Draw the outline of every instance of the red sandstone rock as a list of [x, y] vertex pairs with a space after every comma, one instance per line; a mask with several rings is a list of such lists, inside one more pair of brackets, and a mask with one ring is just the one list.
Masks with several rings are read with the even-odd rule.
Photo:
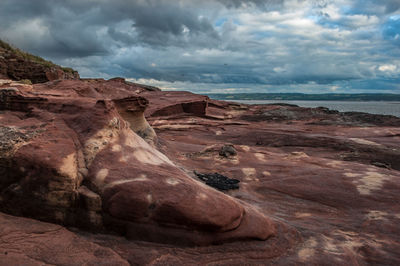
[[144, 92], [140, 94], [149, 100], [151, 104], [145, 113], [146, 116], [161, 117], [176, 116], [180, 116], [186, 114], [192, 116], [198, 116], [202, 117], [206, 115], [206, 112], [208, 104], [208, 96], [198, 95], [188, 92], [167, 92], [159, 91], [157, 92]]
[[[261, 256], [254, 260], [245, 252], [238, 256], [237, 264], [328, 264], [355, 265], [374, 264], [397, 265], [400, 261], [399, 245], [400, 241], [399, 213], [400, 191], [400, 117], [334, 112], [328, 110], [275, 105], [253, 106], [210, 100], [204, 117], [182, 114], [171, 117], [149, 115], [148, 120], [157, 133], [162, 149], [173, 162], [185, 168], [207, 173], [217, 172], [241, 181], [241, 189], [228, 193], [250, 204], [297, 229], [302, 234], [302, 240], [293, 246], [290, 252], [272, 259]], [[228, 157], [221, 156], [219, 151], [226, 144], [234, 145], [237, 155]], [[219, 259], [220, 264], [235, 265], [234, 260]], [[164, 262], [173, 260], [166, 257]]]
[[[143, 113], [148, 104], [147, 100], [138, 94], [147, 90], [136, 85], [122, 82], [118, 79], [108, 81], [98, 80], [72, 81], [62, 80], [33, 86], [14, 83], [4, 84], [0, 89], [0, 99], [2, 143], [1, 168], [5, 175], [1, 184], [1, 209], [6, 212], [69, 225], [81, 226], [91, 229], [101, 229], [104, 221], [107, 227], [116, 228], [134, 238], [156, 241], [201, 244], [247, 239], [266, 239], [275, 233], [274, 223], [250, 206], [243, 207], [240, 202], [201, 183], [188, 175], [152, 146], [156, 141], [154, 132], [145, 119]], [[101, 197], [101, 210], [89, 202]], [[81, 188], [83, 183], [90, 189]]]
[[122, 265], [129, 265], [129, 263], [110, 248], [106, 248], [85, 239], [67, 230], [61, 226], [37, 221], [31, 219], [15, 217], [0, 213], [0, 264], [3, 265], [113, 265], [117, 266]]
[[79, 79], [79, 73], [69, 68], [63, 68], [39, 57], [31, 55], [9, 46], [0, 40], [0, 79], [24, 80], [28, 80], [33, 83], [41, 83], [53, 80], [66, 79]]
[[[77, 237], [112, 250], [131, 264], [144, 265], [275, 265], [306, 264], [365, 265], [369, 264], [396, 265], [400, 264], [400, 204], [400, 146], [400, 119], [396, 117], [349, 113], [282, 105], [251, 106], [210, 100], [206, 97], [185, 92], [150, 92], [144, 88], [117, 79], [109, 81], [98, 80], [54, 82], [32, 86], [10, 84], [1, 87], [11, 95], [21, 86], [21, 91], [31, 99], [18, 98], [0, 114], [2, 131], [6, 137], [0, 138], [1, 154], [21, 154], [16, 161], [0, 160], [1, 169], [12, 169], [0, 183], [9, 189], [2, 197], [12, 194], [19, 204], [7, 206], [10, 213], [22, 207], [18, 192], [30, 188], [29, 178], [23, 178], [17, 166], [34, 166], [38, 162], [44, 172], [28, 169], [43, 180], [50, 177], [58, 193], [76, 198], [76, 206], [65, 208], [63, 196], [46, 197], [47, 203], [39, 205], [49, 213], [66, 209], [75, 211], [64, 216], [70, 219], [87, 221], [86, 227], [101, 226], [103, 222], [110, 228], [126, 234], [130, 240], [111, 235], [98, 235], [75, 231]], [[240, 181], [240, 189], [223, 194], [196, 181], [194, 170], [204, 173], [217, 172]], [[72, 150], [60, 148], [74, 146], [77, 156], [78, 180], [82, 179], [87, 188], [76, 185], [73, 181], [65, 182], [67, 175], [61, 169], [62, 161]], [[134, 132], [140, 132], [149, 127], [144, 117], [139, 115], [149, 101], [145, 113], [148, 121], [157, 134], [157, 139], [150, 133], [139, 138]], [[237, 153], [226, 157], [220, 154], [221, 148], [232, 144]], [[193, 243], [205, 244], [212, 242], [220, 245], [192, 247]], [[34, 191], [49, 195], [48, 191], [39, 186]], [[45, 205], [55, 198], [56, 207]], [[146, 144], [144, 140], [158, 148], [163, 154]], [[64, 180], [66, 186], [61, 188], [57, 180]], [[147, 240], [170, 243], [164, 244], [139, 241]], [[255, 238], [268, 238], [265, 241], [250, 240]], [[102, 211], [98, 212], [100, 195]]]

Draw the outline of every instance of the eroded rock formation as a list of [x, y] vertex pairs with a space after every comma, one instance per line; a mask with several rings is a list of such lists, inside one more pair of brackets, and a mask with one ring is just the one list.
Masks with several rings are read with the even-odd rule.
[[104, 81], [100, 80], [62, 80], [34, 86], [4, 81], [0, 88], [0, 113], [2, 138], [0, 165], [1, 172], [5, 174], [0, 183], [0, 209], [11, 214], [31, 217], [42, 220], [94, 229], [112, 228], [131, 238], [185, 244], [205, 244], [244, 239], [266, 239], [276, 233], [274, 223], [252, 207], [207, 186], [189, 176], [155, 148], [156, 136], [143, 114], [149, 102], [138, 94], [147, 90], [133, 84], [123, 83], [119, 80]]
[[6, 78], [14, 80], [25, 80], [34, 83], [41, 83], [53, 80], [64, 79], [79, 79], [79, 73], [71, 68], [63, 68], [39, 57], [18, 50], [9, 46], [0, 40], [0, 78]]
[[[118, 79], [106, 81], [98, 79], [78, 81], [55, 81], [32, 86], [3, 81], [0, 91], [0, 131], [1, 209], [10, 213], [59, 223], [76, 225], [86, 229], [69, 231], [60, 226], [8, 215], [0, 214], [0, 265], [16, 261], [27, 264], [63, 264], [68, 257], [75, 263], [99, 264], [99, 257], [105, 264], [162, 265], [323, 265], [327, 264], [344, 265], [400, 265], [400, 204], [400, 118], [358, 113], [341, 113], [323, 108], [303, 108], [287, 105], [260, 105], [252, 106], [212, 100], [207, 97], [186, 92], [162, 92]], [[240, 181], [240, 188], [222, 193], [197, 181], [193, 169], [200, 173], [217, 173]], [[100, 230], [119, 232], [131, 239], [109, 234], [90, 234], [87, 229]], [[76, 257], [76, 249], [65, 248], [72, 242], [87, 247]], [[57, 261], [47, 255], [57, 251]], [[221, 245], [203, 245], [216, 242]], [[42, 246], [39, 251], [32, 246]]]
[[[287, 253], [270, 257], [267, 245], [260, 248], [254, 242], [248, 246], [256, 250], [256, 256], [248, 250], [243, 249], [233, 262], [220, 255], [225, 251], [229, 253], [229, 247], [221, 248], [216, 252], [207, 251], [207, 255], [221, 256], [215, 260], [224, 265], [239, 264], [280, 265], [300, 264], [309, 265], [359, 265], [374, 264], [395, 265], [400, 263], [400, 229], [399, 225], [400, 199], [400, 117], [357, 113], [342, 113], [321, 108], [304, 108], [286, 105], [249, 105], [209, 100], [205, 117], [182, 114], [171, 117], [147, 117], [163, 144], [161, 148], [173, 162], [186, 168], [191, 167], [202, 173], [217, 173], [240, 180], [240, 189], [230, 191], [231, 195], [259, 207], [269, 215], [294, 227], [302, 236], [282, 231], [277, 233], [278, 245], [284, 250], [287, 243], [283, 239], [289, 239], [291, 247]], [[226, 157], [219, 152], [227, 143], [233, 144], [237, 154]], [[179, 262], [189, 263], [194, 262], [184, 256], [193, 250], [183, 250]], [[203, 259], [204, 264], [213, 260], [209, 257]], [[173, 258], [165, 258], [164, 263], [171, 262]], [[265, 242], [272, 244], [272, 239]], [[200, 260], [199, 255], [193, 256]]]

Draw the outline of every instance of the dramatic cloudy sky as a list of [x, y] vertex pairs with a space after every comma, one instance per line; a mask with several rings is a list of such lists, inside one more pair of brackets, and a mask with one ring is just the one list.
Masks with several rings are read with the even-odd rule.
[[373, 92], [400, 93], [400, 0], [200, 0], [15, 0], [0, 0], [0, 37], [16, 46], [49, 59], [56, 63], [78, 69], [82, 77], [105, 77], [120, 76], [144, 83], [171, 89], [183, 89], [201, 93], [216, 92], [310, 92], [316, 93], [337, 92]]

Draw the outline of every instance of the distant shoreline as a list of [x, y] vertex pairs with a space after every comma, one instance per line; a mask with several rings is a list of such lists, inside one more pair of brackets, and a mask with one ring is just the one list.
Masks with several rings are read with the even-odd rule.
[[400, 101], [400, 94], [369, 94], [365, 93], [361, 94], [313, 94], [291, 93], [233, 93], [221, 94], [210, 93], [212, 94], [207, 94], [210, 98], [218, 100], [262, 100], [303, 101], [356, 101], [354, 102], [361, 101], [394, 101], [392, 102]]
[[400, 101], [334, 101], [321, 101], [313, 100], [315, 101], [301, 100], [233, 100], [231, 99], [227, 101], [245, 104], [256, 105], [262, 105], [266, 104], [273, 105], [289, 105], [302, 107], [309, 108], [314, 108], [323, 107], [327, 108], [331, 110], [336, 110], [342, 112], [360, 112], [374, 114], [387, 115], [391, 115], [395, 116], [400, 117]]

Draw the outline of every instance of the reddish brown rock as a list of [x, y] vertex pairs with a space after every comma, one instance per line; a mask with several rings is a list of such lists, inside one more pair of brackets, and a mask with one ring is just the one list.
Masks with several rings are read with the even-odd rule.
[[53, 80], [66, 79], [79, 79], [79, 73], [69, 68], [63, 68], [39, 57], [31, 55], [14, 48], [3, 46], [0, 39], [0, 78], [3, 78], [15, 80], [28, 80], [33, 83], [41, 83]]
[[155, 148], [155, 134], [144, 117], [143, 113], [149, 102], [138, 93], [146, 94], [147, 89], [116, 79], [110, 81], [98, 80], [73, 81], [63, 80], [32, 86], [4, 81], [0, 91], [0, 114], [3, 150], [0, 160], [1, 169], [6, 175], [0, 187], [0, 209], [6, 212], [69, 225], [80, 226], [91, 229], [114, 228], [132, 238], [181, 244], [204, 244], [245, 239], [257, 239], [264, 240], [275, 234], [274, 222], [248, 205], [244, 205], [238, 201], [205, 185], [189, 176]]
[[129, 265], [128, 261], [120, 257], [116, 252], [109, 248], [105, 248], [67, 230], [61, 226], [37, 221], [30, 219], [11, 216], [0, 213], [0, 264], [3, 265], [116, 265]]
[[[246, 252], [241, 253], [244, 259], [236, 264], [245, 264], [247, 259], [252, 264], [326, 264], [357, 265], [373, 264], [396, 265], [400, 262], [399, 244], [400, 240], [399, 214], [400, 190], [400, 118], [367, 114], [341, 113], [320, 108], [316, 109], [282, 105], [251, 106], [210, 100], [204, 117], [182, 114], [171, 117], [149, 115], [148, 120], [157, 133], [162, 149], [174, 163], [204, 173], [218, 172], [228, 177], [240, 180], [240, 189], [232, 191], [230, 195], [247, 202], [272, 216], [293, 226], [301, 233], [302, 239], [288, 253], [271, 258], [259, 258], [253, 261]], [[228, 157], [219, 154], [223, 145], [233, 145], [238, 154]], [[231, 265], [236, 263], [220, 258], [220, 264]]]
[[208, 96], [198, 95], [188, 92], [167, 92], [159, 91], [157, 92], [144, 92], [140, 94], [149, 100], [151, 104], [145, 113], [146, 116], [161, 117], [188, 115], [189, 116], [196, 116], [205, 117], [208, 104]]
[[[82, 228], [105, 227], [127, 235], [128, 239], [112, 235], [98, 235], [75, 230], [75, 235], [90, 243], [112, 250], [132, 265], [321, 265], [329, 264], [342, 265], [398, 265], [400, 261], [400, 210], [399, 206], [400, 196], [400, 119], [392, 116], [380, 116], [356, 113], [341, 113], [320, 108], [315, 109], [284, 105], [251, 106], [211, 100], [206, 97], [185, 92], [152, 92], [141, 86], [115, 79], [113, 80], [58, 81], [33, 86], [9, 84], [2, 86], [3, 109], [0, 114], [3, 136], [0, 143], [1, 149], [0, 169], [9, 169], [1, 182], [3, 204], [16, 200], [16, 205], [0, 205], [7, 211], [21, 210], [22, 199], [34, 202], [40, 199], [41, 207], [50, 215], [61, 211], [66, 222], [86, 221]], [[193, 171], [204, 173], [218, 173], [241, 181], [239, 189], [223, 193], [199, 183]], [[63, 165], [64, 159], [75, 152], [77, 179]], [[30, 180], [54, 181], [55, 197], [41, 197], [50, 194], [49, 186], [33, 185]], [[18, 166], [32, 166], [32, 175], [23, 175]], [[62, 188], [57, 180], [69, 180]], [[235, 152], [225, 153], [226, 147], [233, 147]], [[35, 216], [27, 210], [19, 215]], [[34, 170], [34, 165], [41, 165], [42, 171]], [[153, 133], [153, 127], [158, 137], [150, 137]], [[31, 209], [39, 207], [32, 203]], [[204, 246], [193, 246], [194, 242]], [[72, 201], [72, 206], [64, 207]], [[16, 160], [3, 160], [11, 157]]]

